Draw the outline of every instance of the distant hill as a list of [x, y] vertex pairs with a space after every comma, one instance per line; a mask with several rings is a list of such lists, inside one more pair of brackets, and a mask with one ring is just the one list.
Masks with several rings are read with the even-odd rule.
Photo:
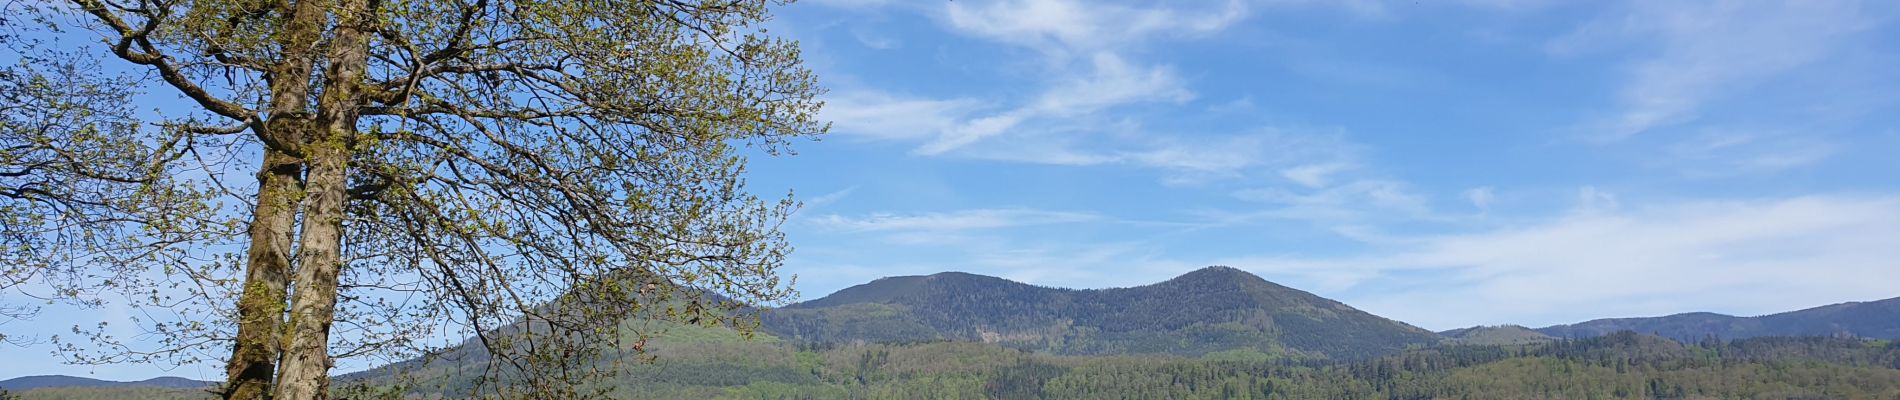
[[1685, 341], [1694, 341], [1711, 336], [1728, 339], [1774, 336], [1849, 336], [1880, 339], [1900, 339], [1900, 298], [1879, 301], [1843, 303], [1756, 317], [1741, 317], [1705, 312], [1677, 314], [1659, 317], [1602, 319], [1567, 325], [1560, 325], [1537, 329], [1541, 333], [1562, 338], [1582, 338], [1599, 336], [1623, 330], [1654, 334]]
[[107, 388], [136, 388], [141, 387], [183, 389], [197, 389], [206, 388], [216, 384], [215, 382], [201, 381], [178, 377], [161, 377], [131, 382], [111, 381], [89, 378], [60, 375], [42, 375], [21, 377], [0, 381], [0, 388], [12, 391], [23, 391], [44, 388], [68, 387]]
[[832, 295], [766, 312], [764, 330], [791, 341], [827, 343], [894, 343], [936, 341], [982, 341], [1027, 350], [1069, 354], [1140, 354], [1165, 353], [1191, 356], [1243, 348], [1284, 356], [1344, 359], [1356, 359], [1396, 353], [1410, 347], [1439, 342], [1435, 333], [1354, 309], [1342, 303], [1273, 283], [1239, 269], [1211, 266], [1157, 284], [1127, 288], [1080, 290], [1040, 287], [994, 277], [953, 272], [922, 276], [889, 277], [845, 289]]
[[1502, 325], [1500, 326], [1482, 326], [1445, 331], [1438, 334], [1446, 337], [1448, 344], [1483, 345], [1511, 345], [1537, 343], [1557, 340], [1553, 337], [1525, 327], [1516, 325]]

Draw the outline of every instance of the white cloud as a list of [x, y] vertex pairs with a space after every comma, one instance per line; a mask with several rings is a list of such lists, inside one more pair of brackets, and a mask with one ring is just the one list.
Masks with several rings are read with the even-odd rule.
[[803, 210], [807, 211], [820, 208], [838, 202], [851, 195], [858, 187], [852, 186], [833, 192], [829, 193], [804, 201], [803, 202]]
[[1790, 148], [1771, 153], [1758, 154], [1740, 161], [1739, 165], [1745, 169], [1775, 171], [1810, 165], [1825, 159], [1833, 154], [1836, 150], [1832, 146], [1824, 144], [1811, 144], [1800, 147]]
[[915, 150], [916, 154], [929, 155], [939, 155], [969, 145], [985, 138], [1000, 135], [1015, 128], [1032, 115], [1024, 110], [1019, 109], [1011, 112], [968, 120], [942, 130], [935, 139], [922, 145]]
[[1252, 96], [1248, 95], [1218, 104], [1210, 105], [1206, 110], [1211, 113], [1223, 114], [1247, 112], [1257, 108]]
[[[1372, 20], [1380, 20], [1394, 17], [1393, 9], [1388, 6], [1399, 2], [1383, 0], [1256, 0], [1256, 2], [1279, 8], [1298, 7], [1309, 7], [1332, 8], [1348, 13], [1354, 17]], [[1450, 3], [1476, 8], [1511, 12], [1537, 10], [1563, 0], [1451, 0]], [[1400, 8], [1401, 12], [1409, 8]]]
[[1613, 210], [1621, 206], [1616, 197], [1613, 193], [1601, 190], [1593, 186], [1583, 186], [1578, 190], [1576, 211], [1587, 213], [1593, 213], [1601, 211]]
[[872, 32], [861, 28], [851, 30], [853, 37], [861, 44], [869, 48], [883, 50], [895, 49], [902, 46], [902, 42], [896, 38], [889, 35]]
[[943, 135], [945, 131], [965, 124], [964, 119], [986, 106], [984, 102], [971, 99], [954, 99], [942, 100], [900, 96], [873, 90], [854, 90], [826, 96], [821, 118], [832, 122], [837, 133], [881, 140], [925, 140]]
[[[1126, 160], [1127, 149], [1103, 149], [1117, 145], [1143, 147], [1148, 140], [1078, 140], [1068, 136], [1090, 134], [1091, 128], [1111, 118], [1105, 111], [1138, 104], [1187, 102], [1196, 96], [1170, 66], [1149, 64], [1130, 59], [1127, 55], [1157, 37], [1188, 38], [1220, 31], [1247, 15], [1246, 3], [1240, 0], [1199, 7], [1165, 3], [1138, 5], [1092, 3], [1073, 0], [946, 1], [941, 9], [920, 8], [953, 31], [1006, 45], [1033, 49], [1042, 54], [1044, 63], [1033, 77], [1041, 87], [1024, 98], [987, 100], [906, 98], [859, 90], [829, 99], [824, 117], [837, 122], [837, 132], [876, 139], [919, 142], [913, 153], [926, 156], [958, 156], [1069, 165], [1096, 165]], [[973, 147], [998, 138], [1008, 138], [1007, 143]], [[1106, 145], [1075, 147], [1083, 142]]]
[[1561, 0], [1458, 0], [1458, 2], [1468, 6], [1474, 7], [1507, 11], [1525, 11], [1542, 9], [1560, 1]]
[[1638, 1], [1624, 14], [1608, 15], [1548, 44], [1551, 52], [1561, 56], [1589, 52], [1623, 43], [1659, 46], [1656, 55], [1630, 65], [1630, 75], [1621, 92], [1620, 112], [1590, 125], [1592, 139], [1612, 142], [1658, 127], [1695, 120], [1703, 104], [1720, 95], [1732, 93], [1829, 56], [1848, 35], [1867, 29], [1871, 25], [1860, 13], [1858, 4], [1850, 2], [1776, 1], [1720, 2], [1690, 2]]
[[1184, 10], [1159, 6], [1135, 7], [1126, 5], [1072, 0], [1002, 0], [985, 2], [965, 0], [945, 3], [943, 15], [951, 28], [976, 37], [1038, 49], [1057, 59], [1079, 52], [1085, 54], [1130, 47], [1154, 35], [1193, 36], [1217, 32], [1247, 16], [1247, 4], [1238, 0], [1229, 0], [1217, 8], [1204, 10]]
[[1373, 0], [1262, 0], [1262, 2], [1273, 6], [1285, 7], [1290, 6], [1310, 6], [1333, 7], [1341, 9], [1359, 18], [1376, 19], [1387, 18], [1390, 13], [1386, 6], [1387, 1]]
[[1024, 122], [1037, 121], [1061, 123], [1069, 119], [1083, 118], [1109, 108], [1130, 104], [1154, 102], [1180, 102], [1189, 100], [1194, 96], [1172, 71], [1164, 67], [1141, 67], [1134, 65], [1111, 53], [1099, 53], [1093, 56], [1089, 75], [1059, 80], [1028, 105], [1005, 112], [972, 119], [942, 130], [937, 138], [919, 147], [917, 153], [927, 155], [937, 155], [952, 151], [986, 138], [1003, 134], [1019, 128]]
[[1099, 220], [1099, 216], [1084, 213], [1020, 209], [975, 209], [949, 212], [934, 212], [909, 214], [877, 213], [859, 217], [849, 217], [833, 214], [813, 219], [818, 225], [842, 231], [863, 232], [919, 231], [936, 232], [993, 229], [1023, 226], [1085, 222]]
[[1496, 197], [1495, 188], [1487, 186], [1469, 189], [1464, 192], [1466, 198], [1473, 206], [1481, 211], [1485, 211], [1489, 210], [1490, 206], [1496, 202]]
[[[1311, 267], [1316, 275], [1364, 271], [1361, 286], [1397, 285], [1408, 289], [1382, 290], [1358, 303], [1385, 315], [1435, 328], [1504, 323], [1547, 325], [1601, 317], [1655, 315], [1693, 311], [1712, 311], [1751, 314], [1784, 311], [1842, 301], [1879, 299], [1900, 295], [1890, 283], [1900, 280], [1900, 246], [1900, 199], [1895, 197], [1858, 198], [1821, 196], [1744, 202], [1690, 202], [1655, 206], [1627, 212], [1574, 214], [1554, 220], [1475, 233], [1422, 238], [1421, 245], [1374, 258], [1326, 260]], [[1429, 278], [1398, 278], [1407, 270], [1430, 270]]]
[[1263, 211], [1230, 217], [1229, 224], [1266, 218], [1308, 221], [1328, 227], [1343, 235], [1364, 239], [1379, 235], [1362, 234], [1356, 228], [1361, 224], [1375, 220], [1386, 221], [1398, 221], [1414, 219], [1436, 219], [1423, 196], [1413, 192], [1409, 185], [1396, 181], [1376, 179], [1360, 179], [1336, 186], [1304, 192], [1278, 188], [1248, 189], [1237, 191], [1233, 194], [1236, 198], [1263, 203], [1269, 207]]
[[1185, 88], [1185, 82], [1178, 78], [1172, 70], [1166, 67], [1144, 67], [1136, 65], [1113, 53], [1096, 53], [1091, 59], [1092, 73], [1087, 76], [1062, 80], [1040, 96], [1032, 105], [1031, 109], [1054, 116], [1070, 116], [1092, 112], [1123, 104], [1142, 102], [1184, 102], [1194, 98], [1194, 94]]
[[1772, 173], [1817, 164], [1838, 153], [1841, 148], [1816, 134], [1805, 134], [1766, 130], [1744, 131], [1724, 129], [1711, 129], [1667, 147], [1660, 159], [1655, 162], [1658, 166], [1675, 169], [1689, 177], [1717, 177], [1756, 173]]
[[1311, 188], [1317, 188], [1326, 186], [1329, 177], [1350, 167], [1340, 163], [1328, 163], [1326, 164], [1309, 164], [1281, 170], [1281, 176], [1301, 185]]
[[1104, 134], [1096, 130], [1069, 132], [1054, 130], [1020, 134], [996, 140], [994, 144], [965, 147], [960, 154], [983, 159], [1058, 165], [1123, 165], [1157, 169], [1165, 172], [1164, 181], [1170, 183], [1201, 183], [1221, 179], [1244, 178], [1254, 172], [1263, 170], [1271, 174], [1292, 173], [1288, 180], [1323, 186], [1335, 176], [1358, 169], [1357, 146], [1345, 140], [1344, 135], [1330, 129], [1287, 129], [1265, 128], [1238, 134], [1157, 134], [1145, 128], [1134, 126], [1121, 128], [1133, 133], [1126, 135]]
[[[1044, 60], [1032, 74], [1039, 87], [1019, 99], [923, 98], [886, 94], [873, 90], [850, 90], [829, 98], [824, 117], [835, 122], [836, 133], [880, 140], [916, 143], [913, 154], [1063, 165], [1128, 165], [1165, 170], [1164, 182], [1191, 183], [1244, 176], [1242, 172], [1257, 167], [1307, 187], [1318, 188], [1331, 184], [1338, 174], [1356, 168], [1356, 162], [1342, 157], [1300, 154], [1318, 148], [1341, 147], [1308, 142], [1339, 142], [1336, 134], [1292, 135], [1279, 133], [1162, 131], [1142, 128], [1143, 115], [1113, 113], [1140, 105], [1177, 104], [1193, 101], [1198, 95], [1171, 65], [1144, 62], [1131, 56], [1159, 39], [1190, 39], [1219, 32], [1247, 17], [1249, 1], [1233, 0], [1212, 4], [1154, 3], [1136, 5], [1057, 0], [948, 1], [932, 15], [949, 30], [1005, 45], [1036, 50]], [[1243, 98], [1227, 107], [1250, 107], [1251, 101]], [[910, 10], [933, 13], [928, 7]]]
[[1311, 188], [1323, 187], [1333, 176], [1358, 168], [1358, 145], [1348, 141], [1342, 133], [1331, 129], [1285, 129], [1269, 128], [1225, 137], [1201, 137], [1190, 139], [1167, 137], [1152, 139], [1138, 150], [1123, 155], [1125, 160], [1140, 165], [1203, 176], [1234, 177], [1249, 169], [1265, 169], [1286, 179]]
[[[902, 96], [875, 90], [849, 90], [827, 97], [822, 117], [834, 123], [834, 130], [841, 134], [877, 140], [922, 142], [914, 151], [921, 155], [944, 155], [989, 138], [1012, 133], [1022, 136], [1063, 129], [1065, 125], [1078, 124], [1107, 109], [1130, 104], [1161, 102], [1182, 102], [1194, 98], [1182, 80], [1166, 67], [1143, 67], [1132, 64], [1113, 54], [1103, 53], [1095, 56], [1088, 74], [1073, 78], [1059, 79], [1034, 99], [1018, 107], [998, 112], [984, 112], [996, 108], [992, 102], [969, 99], [933, 99]], [[1029, 158], [1038, 159], [1077, 161], [1072, 157], [1048, 157], [1037, 155]]]
[[820, 5], [837, 8], [848, 9], [870, 9], [883, 7], [895, 3], [893, 0], [806, 0]]
[[1221, 174], [1225, 175], [1269, 161], [1263, 154], [1271, 138], [1260, 135], [1243, 135], [1234, 137], [1191, 141], [1168, 138], [1157, 139], [1148, 148], [1124, 155], [1125, 160], [1141, 165], [1181, 171]]

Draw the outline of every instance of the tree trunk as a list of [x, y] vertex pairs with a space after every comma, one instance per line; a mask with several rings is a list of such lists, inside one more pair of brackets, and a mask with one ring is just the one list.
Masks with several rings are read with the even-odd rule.
[[288, 331], [289, 340], [279, 372], [275, 399], [289, 400], [327, 399], [328, 371], [332, 365], [327, 350], [329, 334], [334, 318], [338, 277], [341, 269], [340, 246], [348, 155], [339, 136], [333, 133], [323, 133], [329, 139], [314, 143], [307, 158], [310, 167], [298, 262]]
[[232, 355], [227, 365], [227, 378], [224, 395], [225, 399], [262, 399], [268, 394], [276, 360], [282, 352], [279, 331], [283, 318], [290, 261], [293, 221], [300, 184], [301, 161], [275, 150], [267, 150], [263, 167], [258, 175], [259, 183], [257, 204], [249, 231], [250, 247], [247, 251], [247, 268], [244, 288], [238, 304], [238, 331]]
[[318, 136], [307, 145], [306, 158], [310, 170], [307, 177], [307, 195], [289, 327], [290, 340], [278, 378], [275, 398], [285, 400], [327, 399], [329, 395], [329, 371], [333, 365], [327, 348], [338, 296], [338, 280], [342, 267], [342, 234], [348, 179], [359, 106], [363, 101], [361, 84], [367, 65], [372, 6], [368, 0], [341, 0], [336, 10], [337, 26], [328, 57], [329, 67], [324, 76], [324, 90], [318, 105]]
[[321, 35], [321, 24], [326, 18], [319, 0], [297, 0], [284, 3], [285, 27], [279, 38], [284, 51], [283, 58], [271, 68], [269, 80], [271, 100], [266, 113], [268, 120], [258, 135], [266, 145], [263, 165], [259, 175], [259, 191], [250, 232], [245, 279], [238, 307], [238, 329], [231, 357], [227, 363], [227, 378], [222, 397], [228, 400], [261, 400], [269, 397], [277, 361], [283, 352], [282, 329], [285, 316], [292, 241], [298, 198], [302, 196], [302, 161], [287, 146], [300, 143], [312, 127], [311, 115], [308, 111], [314, 47]]

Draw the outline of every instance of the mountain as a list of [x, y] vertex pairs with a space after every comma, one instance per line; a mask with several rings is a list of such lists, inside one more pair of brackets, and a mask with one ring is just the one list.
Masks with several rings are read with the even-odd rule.
[[1553, 337], [1522, 326], [1514, 325], [1502, 325], [1500, 326], [1481, 326], [1438, 332], [1445, 337], [1448, 344], [1484, 345], [1511, 345], [1537, 343], [1555, 340]]
[[767, 312], [763, 318], [765, 331], [789, 340], [814, 343], [894, 343], [940, 341], [982, 341], [1019, 349], [1078, 355], [1166, 353], [1191, 356], [1236, 349], [1251, 349], [1280, 356], [1345, 359], [1357, 359], [1395, 353], [1410, 347], [1436, 343], [1441, 339], [1432, 332], [1373, 315], [1313, 294], [1279, 285], [1230, 267], [1208, 267], [1153, 285], [1125, 288], [1082, 290], [1040, 287], [993, 277], [956, 272], [883, 278], [820, 298]]
[[1900, 339], [1900, 298], [1866, 302], [1851, 302], [1755, 317], [1740, 317], [1706, 312], [1688, 313], [1658, 317], [1602, 319], [1567, 325], [1560, 325], [1537, 329], [1540, 333], [1563, 338], [1593, 337], [1624, 330], [1654, 334], [1680, 340], [1693, 341], [1712, 336], [1724, 339], [1733, 339], [1770, 336], [1848, 336], [1882, 339]]
[[205, 388], [216, 384], [215, 382], [201, 381], [178, 377], [162, 377], [130, 382], [111, 381], [80, 377], [60, 375], [42, 375], [21, 377], [0, 381], [0, 388], [15, 392], [43, 388], [69, 387], [114, 388], [130, 388], [141, 387], [187, 389], [196, 389]]

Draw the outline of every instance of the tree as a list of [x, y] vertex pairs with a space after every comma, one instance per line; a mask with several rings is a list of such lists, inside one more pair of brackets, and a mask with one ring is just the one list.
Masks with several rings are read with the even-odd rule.
[[[581, 385], [614, 370], [600, 358], [614, 352], [644, 350], [644, 333], [623, 334], [620, 320], [638, 315], [694, 324], [750, 326], [743, 306], [786, 300], [791, 292], [775, 271], [789, 249], [777, 228], [794, 205], [789, 198], [767, 202], [744, 190], [745, 148], [778, 155], [793, 139], [821, 134], [827, 127], [815, 119], [820, 89], [799, 62], [796, 44], [772, 38], [761, 27], [772, 1], [501, 2], [495, 1], [271, 0], [72, 0], [70, 7], [43, 10], [52, 28], [81, 27], [102, 35], [110, 56], [139, 67], [193, 104], [197, 112], [160, 122], [188, 152], [217, 142], [255, 159], [257, 185], [239, 214], [249, 218], [243, 255], [195, 264], [186, 278], [210, 289], [186, 289], [197, 302], [225, 305], [231, 325], [158, 324], [172, 348], [137, 354], [166, 354], [230, 343], [226, 398], [324, 398], [334, 357], [386, 356], [400, 358], [432, 350], [429, 338], [442, 333], [472, 333], [485, 350], [487, 376], [471, 395], [561, 398], [604, 393], [606, 389]], [[217, 181], [226, 168], [203, 168]]]
[[[100, 279], [124, 283], [143, 279], [122, 265], [177, 263], [189, 256], [185, 249], [208, 239], [227, 235], [233, 225], [204, 205], [213, 192], [173, 178], [181, 170], [171, 167], [185, 154], [177, 151], [176, 137], [161, 130], [141, 130], [127, 99], [132, 96], [130, 80], [102, 72], [95, 59], [85, 54], [51, 49], [38, 40], [19, 37], [13, 19], [0, 19], [0, 53], [16, 61], [0, 66], [0, 289], [17, 289], [37, 298], [72, 300], [83, 306], [100, 304], [98, 295], [119, 285], [88, 285], [89, 280]], [[0, 325], [34, 316], [40, 308], [26, 304], [0, 304]], [[18, 344], [33, 340], [0, 334], [0, 340]]]

